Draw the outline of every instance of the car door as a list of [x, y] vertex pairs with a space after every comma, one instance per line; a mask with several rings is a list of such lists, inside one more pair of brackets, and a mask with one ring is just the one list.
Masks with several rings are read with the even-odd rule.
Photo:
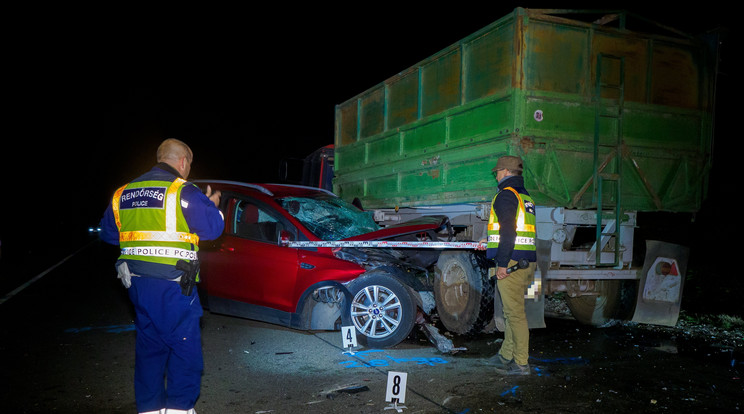
[[271, 206], [248, 196], [228, 194], [226, 217], [227, 223], [225, 232], [215, 247], [206, 253], [205, 261], [209, 272], [204, 275], [209, 295], [272, 308], [288, 312], [294, 311], [296, 305], [292, 298], [298, 271], [298, 256], [297, 249], [284, 247], [279, 244], [280, 234], [289, 234], [292, 238], [297, 238], [297, 229]]

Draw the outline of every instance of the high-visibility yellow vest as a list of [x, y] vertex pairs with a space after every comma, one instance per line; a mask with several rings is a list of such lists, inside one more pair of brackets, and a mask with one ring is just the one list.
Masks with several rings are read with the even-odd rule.
[[181, 209], [181, 191], [186, 180], [178, 178], [171, 182], [154, 180], [130, 183], [118, 189], [113, 196], [112, 204], [115, 221], [119, 231], [121, 254], [120, 259], [137, 260], [156, 263], [175, 265], [180, 260], [197, 260], [197, 254], [199, 237], [190, 231]]
[[[511, 187], [507, 187], [503, 190], [509, 190], [515, 194], [518, 200], [518, 207], [516, 221], [516, 229], [517, 235], [514, 248], [517, 251], [536, 251], [536, 246], [535, 242], [536, 236], [536, 220], [534, 203], [531, 197], [526, 194], [521, 194]], [[499, 193], [497, 193], [492, 200], [487, 232], [488, 236], [487, 249], [498, 249], [500, 239], [498, 218], [493, 208], [493, 204]]]

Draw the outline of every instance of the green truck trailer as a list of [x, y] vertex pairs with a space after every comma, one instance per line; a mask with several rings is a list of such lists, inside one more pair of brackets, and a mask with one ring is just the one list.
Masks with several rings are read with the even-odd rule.
[[[637, 240], [640, 214], [696, 213], [706, 196], [713, 146], [713, 116], [717, 53], [717, 41], [692, 36], [627, 13], [568, 10], [540, 10], [517, 8], [512, 13], [352, 98], [336, 106], [333, 191], [346, 200], [359, 199], [365, 209], [373, 211], [378, 222], [387, 225], [424, 215], [447, 215], [453, 227], [446, 240], [479, 240], [485, 238], [490, 202], [497, 188], [491, 170], [500, 155], [519, 155], [525, 162], [525, 184], [538, 206], [538, 266], [534, 298], [526, 299], [531, 328], [543, 326], [545, 295], [564, 297], [577, 320], [597, 325], [619, 317], [646, 323], [673, 325], [677, 321], [688, 256], [687, 247], [664, 240]], [[437, 264], [434, 291], [437, 312], [446, 329], [459, 333], [502, 328], [503, 322], [497, 302], [495, 314], [483, 304], [488, 279], [475, 251], [442, 251]]]

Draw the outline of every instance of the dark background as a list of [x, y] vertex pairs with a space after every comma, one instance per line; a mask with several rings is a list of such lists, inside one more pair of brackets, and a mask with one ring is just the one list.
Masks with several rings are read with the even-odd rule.
[[[591, 3], [554, 4], [497, 2], [490, 4], [452, 2], [437, 6], [417, 2], [363, 5], [299, 6], [281, 3], [252, 7], [159, 6], [123, 4], [79, 9], [18, 10], [8, 14], [14, 25], [5, 41], [5, 124], [2, 154], [3, 197], [0, 208], [0, 234], [3, 261], [14, 260], [32, 265], [14, 269], [13, 273], [27, 272], [69, 254], [86, 240], [88, 226], [96, 225], [114, 190], [154, 165], [156, 148], [163, 138], [175, 137], [186, 141], [196, 153], [190, 178], [211, 178], [253, 182], [277, 182], [281, 159], [301, 158], [321, 146], [333, 143], [335, 106], [520, 7], [535, 8], [597, 8]], [[728, 44], [724, 44], [717, 111], [716, 143], [711, 196], [689, 232], [689, 244], [701, 252], [698, 256], [726, 257], [734, 247], [726, 242], [735, 230], [718, 220], [733, 214], [722, 186], [728, 182], [735, 148], [728, 132], [733, 110], [727, 103], [733, 94]], [[624, 9], [693, 34], [731, 25], [733, 12], [712, 3], [697, 3], [695, 8], [649, 8], [649, 4], [602, 4], [605, 9]], [[7, 267], [1, 279], [9, 279]], [[721, 268], [720, 273], [734, 273]]]

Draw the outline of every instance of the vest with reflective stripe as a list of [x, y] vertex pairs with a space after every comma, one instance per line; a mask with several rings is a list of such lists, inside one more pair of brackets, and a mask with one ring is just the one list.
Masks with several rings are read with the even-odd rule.
[[[503, 190], [509, 190], [515, 194], [518, 200], [518, 208], [516, 220], [516, 229], [517, 235], [514, 248], [515, 252], [532, 252], [536, 251], [535, 239], [536, 237], [536, 220], [534, 203], [531, 197], [527, 194], [521, 194], [512, 187], [507, 187]], [[487, 231], [488, 237], [487, 248], [492, 249], [498, 249], [500, 239], [499, 232], [499, 222], [492, 205], [500, 192], [493, 197]]]
[[178, 178], [174, 182], [153, 180], [130, 183], [120, 188], [115, 192], [112, 202], [113, 211], [116, 224], [119, 230], [122, 253], [119, 259], [136, 260], [173, 265], [182, 259], [195, 258], [198, 250], [198, 236], [190, 232], [181, 208], [180, 196], [185, 180]]

